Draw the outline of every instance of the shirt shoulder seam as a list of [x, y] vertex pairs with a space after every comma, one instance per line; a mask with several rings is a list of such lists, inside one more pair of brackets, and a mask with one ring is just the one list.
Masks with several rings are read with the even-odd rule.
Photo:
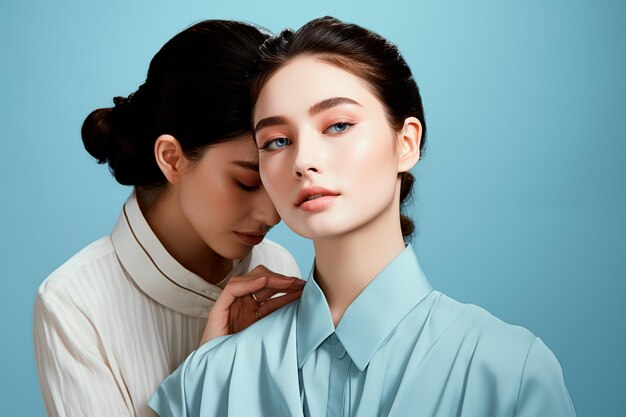
[[517, 416], [517, 414], [521, 392], [522, 387], [524, 378], [526, 371], [526, 367], [530, 354], [531, 351], [538, 338], [536, 335], [533, 341], [530, 345], [527, 352], [524, 360], [524, 364], [522, 370], [518, 386], [518, 393], [516, 399], [515, 407], [514, 416]]
[[[107, 235], [89, 244], [77, 252], [64, 262], [47, 276], [39, 285], [37, 291], [38, 295], [46, 298], [52, 293], [56, 292], [59, 288], [64, 286], [69, 281], [77, 279], [77, 270], [97, 260], [110, 256], [115, 252], [110, 240], [110, 235]], [[107, 245], [103, 247], [98, 245]]]

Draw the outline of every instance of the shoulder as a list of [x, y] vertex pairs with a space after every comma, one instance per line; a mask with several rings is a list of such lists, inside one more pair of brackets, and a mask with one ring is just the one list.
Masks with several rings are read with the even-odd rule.
[[38, 287], [35, 304], [46, 305], [49, 310], [55, 306], [78, 306], [87, 302], [91, 303], [104, 298], [111, 280], [111, 275], [120, 275], [120, 269], [110, 237], [106, 236], [93, 242], [74, 255], [49, 275]]
[[[194, 352], [190, 356], [183, 365], [186, 369], [185, 374], [189, 381], [196, 381], [194, 375], [200, 373], [204, 379], [206, 374], [210, 374], [213, 380], [225, 382], [237, 377], [237, 372], [241, 369], [245, 370], [246, 375], [264, 371], [260, 368], [271, 369], [286, 360], [285, 355], [293, 354], [295, 359], [295, 319], [298, 300], [270, 314], [239, 333], [213, 340], [201, 346]], [[293, 343], [293, 349], [286, 348]], [[222, 366], [231, 363], [230, 367]]]
[[457, 333], [463, 334], [465, 338], [476, 341], [483, 348], [505, 349], [519, 351], [524, 357], [530, 348], [536, 338], [534, 334], [524, 327], [508, 323], [495, 316], [483, 308], [476, 305], [462, 303], [441, 293], [438, 303], [438, 308], [447, 311], [455, 311], [454, 323], [451, 325]]
[[519, 389], [516, 413], [516, 417], [529, 417], [539, 415], [548, 415], [558, 417], [570, 417], [575, 416], [575, 411], [565, 383], [561, 366], [553, 352], [546, 346], [540, 338], [536, 338], [529, 349], [524, 365]]
[[245, 353], [244, 357], [238, 358], [244, 360], [253, 360], [264, 348], [268, 348], [268, 352], [277, 352], [276, 347], [290, 343], [291, 332], [295, 331], [295, 319], [299, 303], [299, 299], [272, 313], [240, 332], [211, 341], [199, 347], [194, 353], [195, 360], [208, 361], [212, 356], [233, 357]]
[[437, 300], [432, 311], [433, 321], [440, 321], [438, 329], [441, 335], [437, 343], [444, 345], [453, 352], [456, 358], [466, 358], [460, 362], [465, 363], [468, 383], [486, 390], [496, 386], [501, 395], [506, 395], [517, 408], [517, 416], [525, 416], [548, 415], [558, 417], [575, 415], [564, 381], [560, 364], [553, 353], [541, 340], [526, 328], [507, 323], [484, 309], [475, 305], [462, 303], [435, 291]]
[[[291, 415], [286, 412], [277, 412], [281, 404], [296, 401], [296, 406], [300, 407], [299, 399], [295, 337], [295, 318], [298, 302], [296, 301], [278, 310], [239, 333], [215, 339], [201, 346], [184, 361], [176, 371], [164, 380], [148, 404], [162, 416], [204, 415], [209, 416], [236, 415]], [[246, 398], [248, 401], [232, 401], [232, 398]], [[283, 390], [291, 391], [283, 396]], [[283, 402], [277, 399], [282, 396]]]
[[61, 292], [65, 292], [67, 288], [98, 272], [91, 270], [91, 267], [114, 256], [114, 251], [110, 236], [106, 236], [93, 242], [78, 252], [50, 274], [40, 285], [38, 289], [38, 294], [44, 296], [51, 295]]
[[425, 330], [433, 347], [439, 354], [449, 357], [464, 358], [458, 362], [463, 363], [469, 368], [479, 370], [479, 374], [490, 380], [494, 379], [501, 382], [505, 380], [512, 382], [518, 381], [523, 370], [526, 359], [536, 337], [533, 333], [523, 327], [510, 324], [501, 320], [482, 308], [475, 305], [462, 303], [447, 296], [437, 291], [433, 291], [428, 298], [429, 303]]
[[254, 247], [251, 256], [250, 265], [251, 269], [258, 265], [263, 265], [273, 271], [286, 275], [300, 277], [301, 275], [299, 269], [295, 260], [289, 251], [282, 246], [268, 239], [264, 239], [262, 242]]
[[[475, 305], [461, 303], [442, 294], [440, 303], [456, 306], [460, 313], [450, 328], [450, 333], [460, 339], [459, 343], [467, 346], [472, 352], [472, 368], [479, 369], [484, 377], [502, 382], [508, 381], [514, 386], [519, 386], [520, 404], [527, 403], [526, 397], [541, 397], [540, 391], [545, 393], [540, 400], [550, 404], [562, 406], [569, 411], [571, 404], [564, 382], [561, 366], [552, 351], [534, 334], [524, 327], [507, 323], [484, 309]], [[554, 416], [571, 415], [558, 413]], [[555, 402], [555, 398], [562, 399]]]

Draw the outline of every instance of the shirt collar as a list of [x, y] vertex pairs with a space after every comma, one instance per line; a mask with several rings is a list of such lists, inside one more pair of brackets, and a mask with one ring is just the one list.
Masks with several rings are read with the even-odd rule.
[[417, 258], [410, 243], [398, 256], [391, 261], [348, 307], [336, 329], [335, 330], [325, 296], [313, 278], [313, 268], [303, 292], [298, 310], [297, 321], [297, 345], [298, 365], [300, 369], [311, 353], [330, 335], [334, 332], [357, 367], [363, 371], [380, 345], [406, 314], [422, 301], [432, 289], [419, 265]]
[[[184, 267], [167, 252], [148, 224], [140, 208], [134, 192], [126, 202], [111, 236], [116, 255], [127, 274], [142, 291], [157, 302], [171, 309], [187, 315], [198, 317], [207, 317], [209, 311], [222, 290], [219, 286], [210, 284], [194, 273]], [[230, 276], [241, 272], [239, 266], [244, 267], [250, 254], [243, 260], [235, 263], [235, 267], [221, 284], [225, 283]]]

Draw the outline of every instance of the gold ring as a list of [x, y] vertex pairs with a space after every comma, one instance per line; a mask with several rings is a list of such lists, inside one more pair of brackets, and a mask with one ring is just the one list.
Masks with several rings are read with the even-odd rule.
[[259, 311], [258, 309], [256, 310], [255, 311], [255, 315], [257, 320], [261, 319], [262, 317], [262, 316]]
[[254, 292], [253, 292], [250, 294], [254, 302], [259, 306], [261, 306], [263, 303], [258, 300]]

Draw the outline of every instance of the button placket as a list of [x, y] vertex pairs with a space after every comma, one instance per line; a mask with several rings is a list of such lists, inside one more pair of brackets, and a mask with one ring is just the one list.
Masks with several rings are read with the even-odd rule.
[[333, 350], [334, 352], [334, 354], [337, 359], [341, 359], [345, 356], [346, 352], [346, 351], [342, 344], [338, 341]]

